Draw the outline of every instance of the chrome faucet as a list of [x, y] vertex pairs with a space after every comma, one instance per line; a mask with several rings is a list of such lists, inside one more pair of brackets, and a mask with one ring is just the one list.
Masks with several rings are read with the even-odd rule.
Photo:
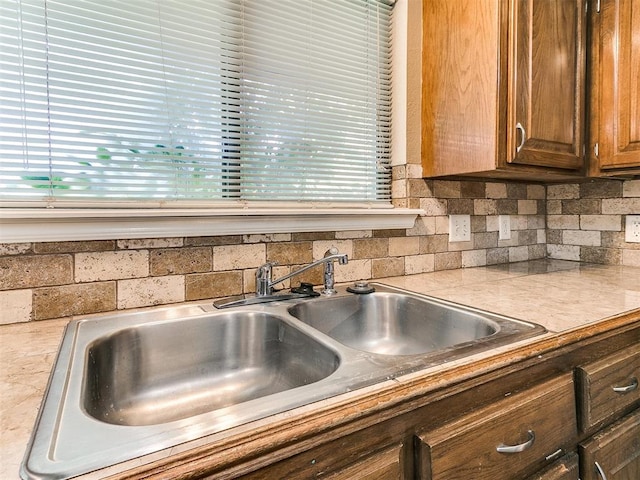
[[337, 248], [333, 247], [326, 251], [324, 257], [295, 271], [275, 280], [272, 279], [273, 266], [277, 265], [277, 262], [269, 262], [262, 265], [256, 270], [256, 297], [263, 297], [272, 295], [274, 286], [284, 281], [302, 273], [320, 264], [324, 264], [324, 289], [320, 292], [325, 295], [330, 295], [336, 293], [334, 286], [335, 282], [334, 275], [334, 261], [338, 261], [339, 264], [344, 265], [348, 263], [348, 256], [345, 254], [339, 254]]

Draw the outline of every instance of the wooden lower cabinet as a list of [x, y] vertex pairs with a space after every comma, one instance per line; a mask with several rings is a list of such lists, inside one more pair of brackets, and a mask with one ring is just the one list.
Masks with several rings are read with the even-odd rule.
[[611, 426], [602, 430], [590, 439], [579, 445], [581, 480], [640, 480], [640, 408], [628, 416], [622, 419]]
[[578, 408], [581, 418], [580, 425], [583, 431], [591, 433], [592, 429], [606, 422], [611, 422], [640, 402], [640, 387], [638, 383], [640, 379], [640, 349], [637, 344], [616, 353], [578, 367], [576, 371], [576, 378], [579, 394], [579, 401]]
[[355, 479], [366, 480], [400, 480], [404, 478], [401, 460], [401, 453], [402, 445], [398, 445], [371, 455], [362, 460], [329, 475], [321, 477], [330, 480], [351, 480]]
[[[402, 443], [386, 443], [382, 430], [374, 428], [339, 438], [306, 451], [263, 467], [250, 473], [241, 476], [229, 475], [198, 477], [212, 479], [273, 480], [285, 479], [290, 480], [317, 479], [330, 480], [402, 480], [411, 477], [406, 474], [404, 460], [407, 452]], [[269, 464], [269, 458], [261, 459]]]
[[474, 480], [521, 479], [541, 469], [564, 451], [573, 448], [577, 433], [574, 386], [570, 373], [551, 380], [504, 399], [444, 425], [435, 430], [418, 434], [417, 448], [418, 478], [428, 480], [474, 479]]
[[579, 465], [578, 456], [575, 452], [569, 453], [571, 454], [566, 455], [555, 462], [550, 466], [526, 479], [528, 480], [579, 480]]
[[[629, 347], [576, 367], [576, 380], [578, 395], [578, 408], [581, 429], [585, 435], [594, 435], [583, 443], [579, 447], [582, 480], [640, 480], [640, 411], [637, 407], [640, 403], [640, 390], [638, 383], [640, 376], [640, 350], [637, 343]], [[615, 421], [635, 408], [634, 412], [621, 420]], [[607, 427], [612, 422], [617, 422]]]

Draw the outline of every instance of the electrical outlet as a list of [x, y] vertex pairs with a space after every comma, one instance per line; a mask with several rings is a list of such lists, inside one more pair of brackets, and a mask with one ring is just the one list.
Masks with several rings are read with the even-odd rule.
[[628, 243], [640, 243], [640, 215], [626, 215], [625, 236], [625, 241]]
[[499, 240], [507, 240], [511, 239], [511, 235], [510, 216], [508, 215], [499, 215], [498, 219], [499, 221]]
[[469, 241], [471, 240], [470, 227], [470, 215], [449, 215], [449, 242], [456, 242]]

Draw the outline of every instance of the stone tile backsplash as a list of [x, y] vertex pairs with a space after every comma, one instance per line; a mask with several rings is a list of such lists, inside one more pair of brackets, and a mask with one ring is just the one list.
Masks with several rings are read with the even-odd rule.
[[578, 184], [548, 185], [547, 190], [547, 251], [550, 258], [619, 265], [640, 266], [640, 243], [626, 243], [624, 239], [625, 215], [630, 214], [640, 214], [640, 180], [597, 180]]
[[[404, 178], [402, 205], [424, 208], [425, 213], [411, 229], [225, 236], [12, 244], [0, 244], [0, 324], [57, 318], [236, 295], [255, 291], [254, 271], [265, 261], [277, 261], [273, 276], [281, 276], [320, 257], [332, 246], [349, 255], [349, 264], [336, 266], [336, 281], [342, 282], [529, 260], [546, 257], [598, 263], [640, 266], [640, 244], [624, 243], [624, 220], [626, 214], [640, 214], [640, 180], [607, 180], [547, 186], [500, 182], [427, 180], [416, 178]], [[449, 214], [470, 214], [472, 235], [469, 242], [448, 243], [448, 218]], [[512, 239], [498, 240], [498, 217], [501, 213], [511, 215]], [[322, 284], [322, 270], [319, 266], [292, 280]]]
[[[426, 214], [411, 229], [335, 232], [314, 232], [279, 234], [65, 242], [0, 245], [0, 324], [83, 315], [125, 309], [229, 296], [255, 291], [254, 271], [265, 261], [277, 261], [274, 278], [319, 258], [332, 246], [349, 255], [349, 264], [336, 266], [336, 281], [342, 282], [536, 259], [547, 256], [546, 210], [549, 203], [545, 186], [498, 182], [425, 180], [405, 177], [402, 190], [406, 197], [394, 202], [425, 209]], [[471, 214], [471, 241], [448, 243], [448, 214]], [[498, 217], [501, 213], [511, 215], [512, 239], [498, 240]], [[322, 267], [317, 267], [292, 280], [310, 282], [316, 285], [322, 284]], [[576, 200], [580, 197], [571, 196], [565, 200]], [[599, 221], [585, 217], [584, 222]], [[567, 186], [569, 192], [577, 187]]]

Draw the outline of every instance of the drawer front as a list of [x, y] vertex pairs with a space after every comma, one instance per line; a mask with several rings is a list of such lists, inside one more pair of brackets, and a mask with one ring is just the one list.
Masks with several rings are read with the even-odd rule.
[[600, 431], [586, 441], [579, 445], [579, 450], [582, 480], [635, 480], [640, 479], [640, 408], [610, 426]]
[[575, 393], [572, 375], [563, 375], [502, 400], [432, 431], [418, 435], [417, 444], [419, 478], [431, 480], [472, 479], [477, 480], [520, 479], [541, 469], [549, 464], [565, 451], [573, 449], [577, 436], [577, 428], [575, 410]]
[[578, 455], [575, 453], [570, 453], [553, 464], [544, 470], [528, 478], [527, 480], [579, 480], [579, 468]]
[[403, 477], [402, 471], [401, 456], [402, 446], [401, 444], [379, 452], [375, 453], [356, 463], [339, 471], [322, 478], [329, 480], [350, 480], [354, 479], [365, 480], [401, 480]]
[[591, 427], [607, 420], [615, 420], [620, 414], [624, 410], [640, 400], [640, 387], [638, 383], [640, 379], [640, 348], [637, 344], [631, 347], [597, 361], [578, 368], [576, 377], [578, 382], [580, 409], [580, 424], [582, 429], [586, 431]]

